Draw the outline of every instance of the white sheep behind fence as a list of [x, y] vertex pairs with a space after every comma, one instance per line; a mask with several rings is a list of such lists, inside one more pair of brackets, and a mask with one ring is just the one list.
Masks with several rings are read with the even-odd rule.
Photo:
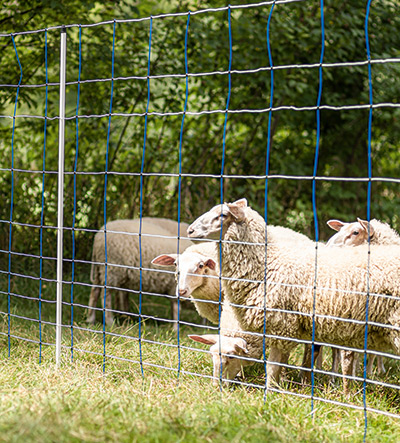
[[[163, 266], [175, 265], [179, 271], [177, 286], [177, 293], [183, 297], [190, 297], [195, 305], [199, 315], [215, 324], [219, 323], [220, 273], [218, 264], [219, 246], [214, 242], [205, 242], [188, 247], [182, 254], [164, 254], [155, 258], [151, 263]], [[263, 348], [263, 339], [260, 335], [246, 333], [241, 327], [230, 304], [225, 300], [222, 291], [221, 298], [223, 302], [221, 317], [221, 334], [190, 335], [189, 337], [195, 341], [212, 346], [210, 350], [213, 360], [213, 367], [214, 381], [218, 383], [217, 379], [222, 369], [222, 377], [231, 380], [238, 374], [243, 366], [251, 365], [262, 356]], [[304, 243], [314, 244], [307, 236], [285, 227], [274, 226], [276, 234], [284, 241], [289, 241], [301, 247]]]
[[[354, 348], [362, 348], [364, 344], [367, 293], [369, 293], [369, 320], [368, 349], [400, 353], [400, 299], [400, 254], [400, 248], [396, 246], [375, 246], [369, 263], [367, 248], [362, 246], [358, 248], [330, 248], [320, 245], [318, 252], [317, 282], [314, 289], [316, 271], [314, 246], [295, 247], [288, 242], [282, 242], [275, 236], [273, 227], [268, 228], [267, 268], [266, 263], [265, 237], [266, 231], [264, 219], [247, 205], [246, 199], [234, 203], [218, 205], [197, 219], [188, 228], [189, 237], [195, 239], [220, 239], [222, 218], [222, 268], [224, 294], [228, 300], [239, 307], [233, 307], [243, 331], [263, 332], [265, 324], [270, 350], [268, 366], [268, 387], [279, 381], [280, 366], [273, 363], [282, 363], [286, 355], [298, 344], [298, 340], [309, 341], [315, 324], [315, 341]], [[344, 379], [344, 391], [348, 391], [348, 383]], [[313, 323], [313, 306], [316, 313]]]
[[[95, 323], [96, 312], [95, 308], [100, 294], [103, 305], [104, 301], [103, 295], [105, 282], [107, 286], [105, 313], [106, 325], [113, 324], [112, 297], [116, 292], [123, 305], [123, 309], [127, 311], [125, 289], [140, 292], [140, 254], [139, 241], [140, 223], [139, 219], [112, 220], [106, 224], [107, 252], [107, 279], [105, 275], [105, 241], [104, 226], [96, 233], [93, 244], [91, 276], [92, 286], [89, 303], [89, 308], [87, 322]], [[166, 250], [177, 250], [178, 241], [176, 237], [178, 233], [178, 223], [170, 219], [143, 217], [142, 222], [141, 236], [142, 272], [142, 292], [175, 295], [175, 281], [173, 273], [159, 272], [151, 263], [152, 258]], [[192, 244], [191, 240], [179, 239], [179, 247], [182, 251]], [[172, 317], [176, 321], [176, 298], [171, 301]], [[184, 237], [187, 235], [185, 223], [180, 226], [180, 236]]]
[[[333, 247], [350, 246], [357, 246], [368, 243], [368, 237], [371, 245], [400, 245], [400, 237], [398, 233], [386, 223], [379, 220], [373, 219], [369, 222], [358, 217], [356, 222], [345, 222], [333, 219], [327, 222], [327, 225], [338, 232], [329, 239], [327, 246]], [[358, 364], [358, 360], [351, 351], [341, 351], [339, 356], [339, 351], [334, 348], [333, 353], [332, 372], [337, 373], [340, 359], [341, 361], [343, 374], [355, 376]], [[378, 355], [377, 362], [378, 374], [383, 374], [386, 372], [382, 357]], [[372, 375], [375, 356], [370, 356], [368, 360], [367, 368], [367, 374]], [[349, 366], [349, 361], [353, 361], [353, 365]]]

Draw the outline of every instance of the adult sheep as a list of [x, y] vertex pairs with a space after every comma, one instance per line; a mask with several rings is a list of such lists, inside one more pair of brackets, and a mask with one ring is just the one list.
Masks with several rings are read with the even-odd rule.
[[[270, 353], [267, 369], [267, 386], [271, 387], [274, 382], [279, 382], [280, 366], [273, 363], [282, 363], [285, 357], [298, 344], [298, 340], [309, 341], [315, 324], [315, 341], [329, 344], [359, 348], [364, 346], [366, 307], [366, 294], [369, 293], [369, 321], [368, 347], [380, 351], [393, 351], [400, 355], [400, 301], [396, 299], [400, 294], [400, 248], [392, 246], [375, 246], [369, 263], [367, 249], [362, 246], [350, 249], [319, 247], [317, 276], [315, 262], [315, 246], [297, 247], [278, 240], [272, 227], [267, 228], [263, 218], [248, 206], [245, 199], [216, 206], [193, 222], [188, 229], [188, 236], [193, 239], [222, 239], [222, 260], [221, 264], [225, 297], [233, 304], [236, 315], [243, 330], [253, 332], [263, 332], [265, 326]], [[346, 393], [348, 386], [345, 378], [343, 387]], [[313, 322], [313, 306], [316, 314]]]
[[[333, 219], [327, 222], [328, 226], [339, 232], [331, 237], [327, 243], [328, 247], [357, 246], [368, 243], [368, 237], [371, 245], [400, 245], [400, 235], [386, 223], [373, 219], [368, 224], [368, 221], [357, 218], [357, 221], [348, 223]], [[341, 351], [340, 355], [342, 366], [343, 374], [355, 376], [356, 373], [357, 361], [351, 351]], [[333, 352], [332, 372], [337, 372], [339, 364], [339, 352], [336, 348]], [[382, 357], [378, 356], [377, 360], [378, 374], [386, 373]], [[367, 374], [371, 376], [374, 359], [374, 355], [368, 359], [367, 370]], [[349, 367], [349, 360], [353, 362], [353, 366]]]
[[[178, 271], [177, 292], [181, 297], [190, 298], [200, 315], [215, 324], [219, 323], [220, 312], [219, 308], [220, 290], [218, 258], [219, 250], [214, 242], [204, 242], [189, 247], [181, 254], [164, 254], [155, 258], [151, 263], [163, 266], [170, 266], [175, 265]], [[222, 334], [188, 335], [193, 340], [211, 346], [210, 350], [213, 360], [214, 383], [218, 383], [218, 377], [221, 372], [223, 378], [231, 380], [239, 373], [242, 367], [252, 364], [263, 355], [263, 337], [257, 334], [250, 334], [243, 331], [229, 302], [225, 301], [222, 307], [221, 320], [220, 325]], [[276, 235], [283, 240], [292, 242], [292, 244], [314, 244], [309, 238], [302, 234], [285, 227], [274, 226]], [[225, 300], [221, 292], [221, 301]]]
[[[107, 288], [105, 320], [107, 325], [113, 324], [113, 315], [111, 303], [112, 294], [116, 292], [122, 292], [126, 289], [140, 292], [140, 250], [139, 245], [140, 219], [109, 221], [106, 226], [107, 250], [107, 277], [105, 277], [105, 240], [104, 225], [95, 236], [93, 246], [91, 276], [92, 286], [89, 303], [88, 322], [95, 323], [95, 306], [106, 282]], [[141, 291], [160, 294], [174, 294], [175, 282], [173, 273], [158, 272], [151, 264], [151, 259], [166, 249], [172, 250], [177, 249], [178, 240], [176, 238], [178, 231], [178, 223], [171, 220], [143, 217], [142, 222], [141, 236], [142, 270], [142, 284]], [[190, 240], [179, 239], [179, 249], [183, 250], [192, 244]], [[185, 237], [187, 233], [185, 223], [180, 227], [180, 236]], [[173, 318], [176, 320], [175, 300], [172, 301]]]

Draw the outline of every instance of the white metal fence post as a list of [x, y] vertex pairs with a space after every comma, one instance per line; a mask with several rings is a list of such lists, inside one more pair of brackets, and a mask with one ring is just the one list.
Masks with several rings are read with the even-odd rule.
[[66, 38], [67, 36], [65, 27], [63, 27], [61, 32], [60, 55], [60, 96], [59, 119], [59, 152], [58, 175], [58, 216], [57, 239], [57, 288], [56, 311], [56, 361], [57, 367], [60, 363], [61, 353], [62, 323], [62, 290], [63, 268], [63, 210], [64, 200], [63, 196], [64, 178], [64, 154], [65, 132], [65, 100], [66, 78]]

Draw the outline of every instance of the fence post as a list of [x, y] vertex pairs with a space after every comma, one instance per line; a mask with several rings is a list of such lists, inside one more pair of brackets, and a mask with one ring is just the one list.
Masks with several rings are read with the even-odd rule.
[[65, 100], [66, 78], [66, 29], [64, 26], [61, 31], [60, 56], [60, 95], [59, 118], [59, 151], [58, 174], [58, 215], [57, 238], [57, 286], [56, 309], [56, 365], [59, 367], [61, 355], [62, 321], [62, 290], [63, 268], [63, 211], [64, 199], [63, 195], [64, 179], [64, 164], [65, 124]]

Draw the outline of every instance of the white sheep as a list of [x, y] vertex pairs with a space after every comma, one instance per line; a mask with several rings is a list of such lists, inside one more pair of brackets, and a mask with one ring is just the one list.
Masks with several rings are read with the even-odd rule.
[[400, 235], [388, 225], [388, 224], [372, 218], [368, 228], [368, 221], [357, 218], [357, 222], [346, 223], [339, 220], [329, 220], [327, 223], [330, 227], [338, 232], [329, 239], [327, 246], [357, 246], [368, 242], [368, 234], [370, 235], [370, 244], [381, 245], [400, 245]]
[[[163, 254], [153, 259], [152, 263], [161, 266], [168, 266], [175, 265], [178, 272], [177, 277], [177, 294], [182, 297], [190, 297], [194, 304], [200, 316], [207, 319], [214, 324], [218, 324], [220, 316], [219, 300], [224, 301], [223, 293], [220, 297], [219, 267], [217, 263], [218, 249], [213, 241], [192, 245], [181, 254]], [[244, 334], [229, 303], [225, 301], [221, 307], [221, 334], [188, 335], [193, 340], [210, 346], [213, 363], [213, 371], [214, 383], [218, 384], [219, 376], [231, 380], [235, 378], [243, 366], [254, 363], [254, 359], [258, 359], [262, 352], [262, 337]], [[244, 356], [248, 359], [240, 358]]]
[[[105, 281], [105, 244], [104, 225], [95, 236], [93, 246], [91, 276], [92, 286], [89, 303], [89, 309], [87, 321], [91, 324], [95, 322], [95, 309], [100, 293], [103, 304], [103, 285], [107, 284], [106, 301], [106, 324], [110, 325], [113, 321], [113, 314], [111, 308], [111, 300], [113, 292], [119, 292], [128, 289], [136, 291], [140, 291], [140, 256], [139, 239], [140, 219], [132, 220], [117, 220], [108, 222], [106, 226], [107, 250], [107, 277]], [[177, 250], [178, 240], [172, 237], [177, 236], [178, 226], [177, 222], [165, 219], [148, 218], [144, 217], [142, 221], [141, 239], [142, 267], [142, 284], [141, 291], [160, 294], [174, 294], [175, 282], [173, 273], [158, 272], [151, 264], [151, 259], [166, 249]], [[179, 249], [183, 250], [192, 244], [189, 240], [179, 239]], [[187, 234], [185, 224], [180, 229], [180, 236], [185, 237]], [[176, 321], [175, 305], [173, 303], [173, 317]], [[119, 296], [120, 300], [124, 300], [124, 296]], [[175, 230], [172, 228], [175, 223]]]
[[201, 244], [196, 244], [189, 247], [180, 254], [162, 254], [152, 260], [152, 264], [160, 266], [175, 266], [179, 272], [176, 290], [177, 296], [188, 298], [190, 297], [196, 308], [200, 316], [216, 324], [219, 320], [219, 296], [220, 292], [219, 273], [219, 268], [217, 264], [217, 250], [214, 242], [205, 242]]
[[[179, 275], [177, 285], [177, 294], [183, 297], [191, 297], [200, 316], [206, 318], [213, 323], [218, 324], [219, 320], [219, 303], [220, 285], [219, 278], [220, 274], [217, 259], [219, 251], [214, 242], [204, 242], [189, 247], [181, 255], [173, 254], [164, 254], [153, 259], [152, 263], [162, 266], [179, 266]], [[240, 326], [229, 303], [225, 301], [222, 307], [221, 320], [221, 334], [190, 335], [189, 338], [204, 344], [211, 345], [210, 351], [213, 358], [213, 375], [218, 378], [222, 367], [222, 377], [232, 380], [240, 371], [242, 366], [253, 364], [255, 359], [259, 359], [263, 351], [263, 338], [258, 335], [245, 333]], [[309, 238], [288, 228], [275, 226], [275, 233], [283, 240], [297, 243], [312, 242]], [[225, 300], [222, 292], [221, 301]], [[217, 378], [213, 380], [218, 383]], [[244, 356], [248, 359], [240, 358]]]
[[[335, 247], [346, 246], [358, 246], [368, 242], [368, 234], [370, 239], [370, 244], [391, 245], [400, 245], [400, 235], [386, 223], [373, 219], [368, 225], [368, 221], [357, 218], [357, 222], [346, 223], [339, 220], [329, 220], [326, 224], [338, 232], [329, 239], [327, 246]], [[350, 351], [341, 351], [340, 354], [343, 368], [349, 368], [349, 372], [347, 375], [351, 375], [355, 376], [358, 360]], [[334, 348], [333, 353], [332, 372], [337, 372], [339, 364], [339, 351]], [[378, 356], [377, 360], [378, 374], [385, 374], [385, 369], [382, 356]], [[371, 356], [368, 360], [367, 369], [367, 374], [371, 376], [375, 356]], [[354, 360], [352, 368], [348, 363], [349, 359]], [[346, 369], [343, 369], [343, 374], [346, 376]]]
[[243, 367], [252, 364], [262, 356], [263, 348], [263, 337], [259, 335], [250, 334], [243, 331], [236, 317], [235, 311], [227, 300], [224, 300], [222, 309], [220, 326], [221, 330], [221, 334], [189, 335], [192, 340], [209, 345], [211, 345], [210, 350], [213, 362], [213, 371], [214, 385], [218, 384], [220, 376], [224, 379], [233, 380], [241, 371]]
[[[369, 321], [368, 348], [383, 351], [393, 351], [400, 355], [400, 300], [400, 248], [393, 246], [375, 246], [368, 261], [368, 249], [364, 246], [348, 249], [319, 246], [317, 269], [315, 263], [316, 251], [313, 245], [299, 247], [277, 239], [273, 227], [266, 228], [264, 219], [249, 207], [246, 199], [235, 202], [216, 206], [193, 222], [188, 229], [188, 237], [199, 240], [207, 238], [218, 240], [222, 235], [222, 268], [224, 294], [228, 301], [234, 304], [235, 313], [243, 330], [251, 332], [263, 332], [265, 322], [267, 341], [270, 351], [267, 369], [267, 387], [279, 381], [280, 366], [273, 364], [283, 362], [286, 355], [301, 341], [309, 341], [313, 330], [313, 308], [315, 305], [315, 340], [322, 343], [359, 348], [364, 346], [366, 307], [366, 293], [369, 292]], [[346, 378], [343, 386], [346, 393], [348, 385]]]

